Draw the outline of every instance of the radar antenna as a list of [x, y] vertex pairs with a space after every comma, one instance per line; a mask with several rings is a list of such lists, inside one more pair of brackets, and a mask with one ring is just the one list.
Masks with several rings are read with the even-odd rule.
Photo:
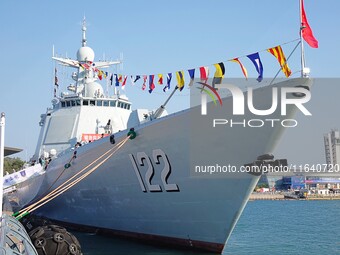
[[84, 15], [82, 26], [82, 47], [85, 47], [87, 42], [86, 37], [86, 19]]

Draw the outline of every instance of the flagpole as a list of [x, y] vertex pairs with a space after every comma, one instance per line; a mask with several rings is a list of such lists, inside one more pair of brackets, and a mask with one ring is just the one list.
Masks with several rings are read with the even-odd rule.
[[306, 64], [305, 60], [304, 45], [303, 39], [302, 36], [302, 32], [305, 27], [303, 26], [302, 17], [302, 1], [304, 0], [299, 0], [300, 4], [299, 8], [300, 10], [300, 31], [301, 53], [301, 77], [305, 77], [304, 71], [305, 69]]
[[0, 219], [2, 216], [2, 212], [3, 206], [2, 208], [3, 200], [3, 177], [4, 159], [4, 147], [5, 129], [5, 114], [6, 113], [2, 112], [0, 118], [0, 175], [1, 173], [0, 180]]

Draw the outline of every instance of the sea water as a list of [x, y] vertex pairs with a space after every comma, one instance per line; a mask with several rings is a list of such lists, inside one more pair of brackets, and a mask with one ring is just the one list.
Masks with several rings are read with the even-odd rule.
[[[225, 255], [237, 255], [268, 254], [272, 255], [293, 254], [305, 255], [318, 254], [340, 254], [340, 200], [320, 201], [305, 201], [301, 200], [297, 201], [259, 201], [249, 201], [244, 211], [230, 238], [227, 246], [223, 253]], [[196, 252], [157, 247], [117, 238], [99, 236], [94, 234], [74, 233], [80, 241], [84, 255], [111, 255], [115, 254], [158, 255], [181, 255], [188, 254], [207, 255], [207, 252]]]

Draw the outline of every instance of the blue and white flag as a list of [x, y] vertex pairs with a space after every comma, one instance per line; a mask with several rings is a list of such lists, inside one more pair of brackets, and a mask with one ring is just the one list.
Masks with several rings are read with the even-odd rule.
[[263, 79], [263, 67], [262, 63], [260, 59], [259, 53], [258, 52], [247, 56], [253, 63], [259, 75], [257, 79], [258, 82], [261, 82]]
[[188, 70], [188, 72], [190, 77], [190, 81], [188, 85], [189, 87], [193, 85], [194, 81], [195, 69], [192, 69]]
[[172, 77], [172, 73], [168, 73], [167, 76], [167, 84], [164, 86], [163, 91], [166, 92], [169, 88], [170, 90], [170, 86]]

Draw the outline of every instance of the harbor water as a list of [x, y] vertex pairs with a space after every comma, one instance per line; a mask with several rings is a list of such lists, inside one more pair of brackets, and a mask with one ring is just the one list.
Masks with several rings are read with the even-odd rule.
[[[293, 254], [307, 255], [314, 254], [340, 254], [340, 241], [339, 237], [340, 229], [340, 200], [320, 201], [252, 201], [248, 203], [233, 233], [223, 254], [230, 255], [272, 254], [270, 255]], [[115, 254], [158, 255], [175, 255], [194, 254], [201, 255], [209, 253], [170, 249], [147, 245], [117, 238], [99, 236], [94, 234], [82, 233], [75, 233], [82, 246], [82, 251], [84, 255], [111, 255]]]

